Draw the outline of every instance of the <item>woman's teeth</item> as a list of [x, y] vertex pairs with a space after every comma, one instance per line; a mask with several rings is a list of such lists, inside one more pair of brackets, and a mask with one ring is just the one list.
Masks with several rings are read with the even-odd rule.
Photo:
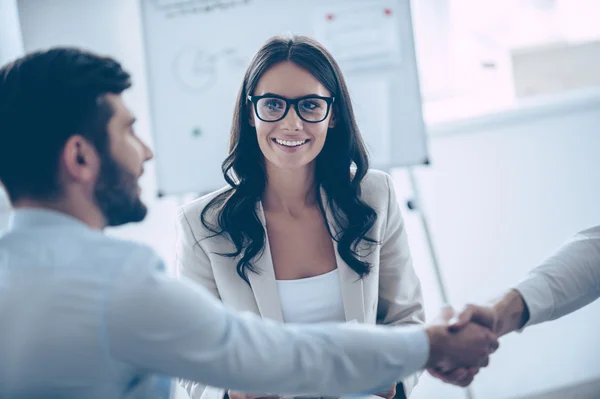
[[288, 147], [294, 147], [299, 146], [306, 143], [309, 140], [307, 139], [300, 141], [293, 141], [285, 140], [275, 139], [275, 142], [281, 145]]

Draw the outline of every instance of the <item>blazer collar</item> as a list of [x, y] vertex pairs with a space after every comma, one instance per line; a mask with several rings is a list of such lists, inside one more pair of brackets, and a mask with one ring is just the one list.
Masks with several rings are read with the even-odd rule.
[[[248, 276], [261, 317], [283, 322], [281, 307], [270, 247], [267, 232], [266, 220], [262, 204], [259, 200], [257, 207], [257, 213], [265, 231], [265, 244], [263, 252], [255, 262], [258, 273], [249, 273]], [[363, 281], [343, 260], [339, 255], [337, 241], [333, 240], [337, 266], [339, 273], [346, 321], [353, 321], [364, 323], [365, 319]], [[321, 197], [326, 213], [327, 222], [334, 235], [339, 234], [331, 210], [327, 203], [327, 198], [323, 189], [321, 188]]]

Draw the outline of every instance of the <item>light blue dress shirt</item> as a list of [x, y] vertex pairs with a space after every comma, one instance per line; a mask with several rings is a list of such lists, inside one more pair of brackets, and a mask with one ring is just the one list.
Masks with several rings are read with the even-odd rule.
[[429, 347], [426, 334], [421, 327], [394, 327], [380, 328], [364, 325], [344, 325], [297, 326], [265, 321], [253, 315], [238, 315], [225, 307], [197, 284], [165, 275], [163, 262], [153, 251], [142, 245], [109, 237], [62, 213], [37, 209], [20, 209], [15, 211], [8, 232], [0, 238], [0, 398], [168, 398], [173, 376], [198, 381], [208, 385], [256, 393], [307, 394], [340, 395], [359, 392], [379, 392], [423, 367], [428, 356]]

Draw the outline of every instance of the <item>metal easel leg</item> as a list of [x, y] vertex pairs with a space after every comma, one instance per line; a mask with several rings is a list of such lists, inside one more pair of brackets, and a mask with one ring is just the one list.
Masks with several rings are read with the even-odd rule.
[[[424, 209], [423, 210], [419, 187], [417, 183], [413, 168], [409, 167], [407, 170], [413, 194], [413, 199], [407, 202], [407, 206], [412, 210], [418, 213], [424, 232], [436, 278], [437, 283], [440, 296], [445, 306], [449, 303], [448, 295], [439, 264], [439, 260], [434, 246], [427, 218]], [[467, 399], [472, 399], [474, 398], [471, 387], [466, 387], [465, 391]]]

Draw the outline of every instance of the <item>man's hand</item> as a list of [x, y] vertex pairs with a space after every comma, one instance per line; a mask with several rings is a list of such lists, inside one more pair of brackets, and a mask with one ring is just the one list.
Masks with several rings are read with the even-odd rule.
[[469, 304], [464, 309], [456, 318], [454, 318], [449, 321], [449, 329], [454, 332], [458, 331], [465, 327], [470, 323], [475, 323], [487, 328], [496, 334], [498, 334], [499, 321], [497, 312], [493, 307], [485, 306], [480, 306]]
[[[491, 306], [467, 305], [463, 311], [456, 317], [449, 320], [449, 331], [455, 333], [466, 327], [471, 323], [475, 323], [490, 329], [497, 337], [499, 337], [520, 328], [526, 323], [529, 318], [529, 314], [528, 309], [519, 292], [515, 290], [511, 290], [498, 300]], [[470, 384], [477, 373], [479, 368], [460, 368], [449, 371], [439, 367], [428, 369], [428, 372], [433, 376], [445, 382], [461, 386], [466, 386]], [[449, 312], [445, 310], [443, 319], [447, 321]]]
[[431, 327], [426, 330], [429, 336], [430, 346], [430, 357], [427, 363], [427, 368], [436, 368], [444, 372], [450, 371], [458, 368], [485, 367], [489, 364], [489, 355], [494, 352], [499, 346], [497, 338], [489, 329], [473, 323], [470, 323], [457, 332], [450, 332], [446, 326], [439, 326]]
[[253, 399], [264, 398], [275, 399], [279, 397], [275, 396], [260, 396], [247, 394], [240, 392], [230, 390], [227, 392], [229, 399]]
[[467, 305], [456, 320], [450, 320], [450, 331], [458, 331], [470, 322], [477, 323], [490, 329], [499, 337], [523, 327], [529, 319], [529, 314], [528, 309], [522, 297], [518, 291], [514, 290], [510, 290], [501, 299], [497, 301], [491, 306], [487, 306]]
[[233, 391], [229, 390], [228, 393], [227, 391], [229, 399], [256, 399], [260, 396], [248, 395], [246, 394], [241, 392]]
[[460, 368], [449, 372], [443, 373], [440, 369], [436, 368], [426, 369], [432, 376], [446, 383], [447, 383], [463, 387], [470, 385], [479, 371], [479, 368]]
[[446, 382], [461, 386], [467, 386], [472, 382], [480, 367], [485, 367], [489, 362], [489, 354], [493, 353], [498, 347], [497, 337], [485, 327], [472, 323], [465, 323], [457, 324], [457, 328], [451, 331], [447, 326], [454, 313], [450, 306], [443, 308], [441, 315], [436, 320], [436, 324], [442, 324], [427, 329], [430, 340], [430, 358], [426, 367], [431, 375]]
[[376, 396], [378, 396], [387, 399], [392, 399], [395, 397], [396, 393], [396, 384], [394, 384], [388, 391], [376, 394]]
[[[428, 368], [427, 371], [434, 377], [444, 382], [464, 387], [470, 385], [476, 375], [479, 371], [479, 367], [465, 368], [460, 368], [447, 372], [442, 372], [441, 367], [436, 367], [434, 368]], [[436, 324], [447, 325], [455, 316], [454, 309], [449, 305], [442, 308], [442, 310], [438, 316], [434, 319], [433, 323]]]

